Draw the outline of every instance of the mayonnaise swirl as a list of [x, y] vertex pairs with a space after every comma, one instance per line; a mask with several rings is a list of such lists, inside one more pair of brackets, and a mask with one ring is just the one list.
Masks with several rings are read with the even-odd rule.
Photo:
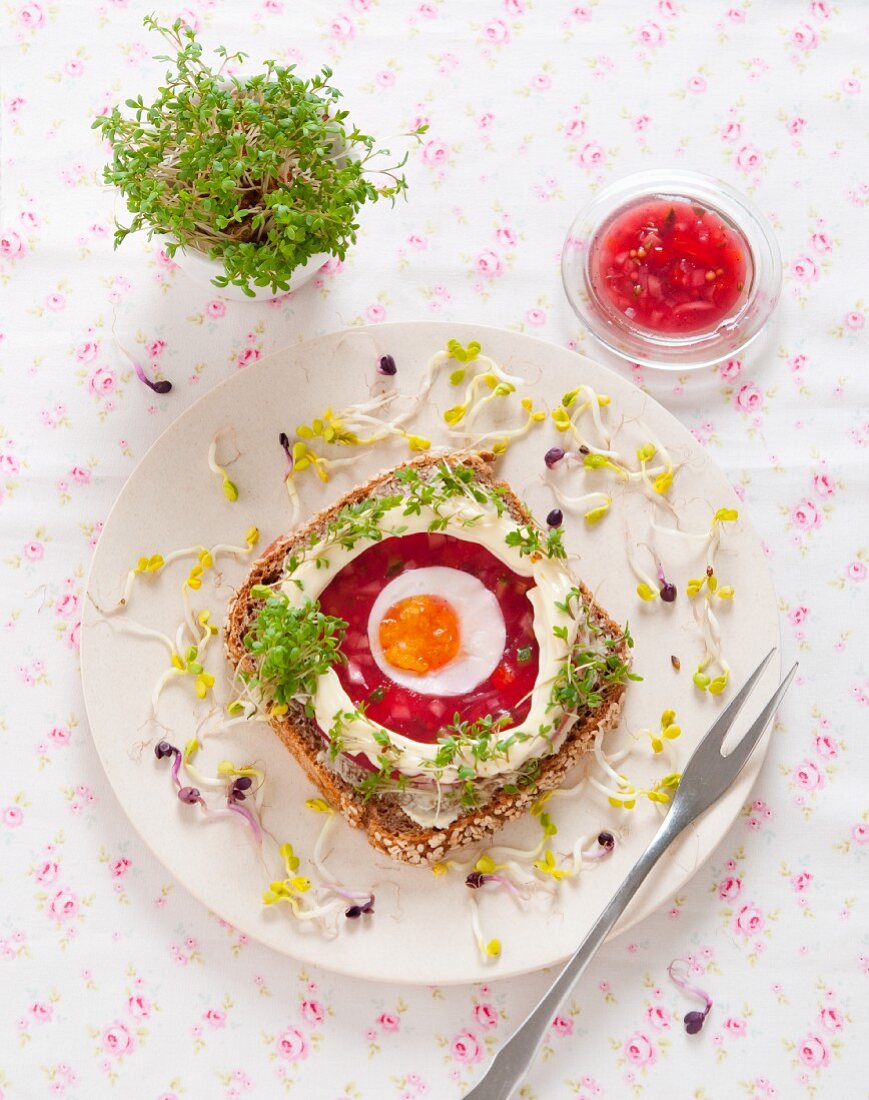
[[[471, 766], [479, 779], [514, 773], [528, 760], [556, 750], [566, 733], [559, 708], [548, 708], [552, 684], [574, 646], [581, 622], [562, 608], [576, 583], [563, 560], [539, 555], [521, 556], [516, 548], [507, 545], [506, 536], [518, 526], [507, 514], [499, 516], [496, 510], [463, 498], [454, 498], [438, 505], [438, 512], [424, 505], [419, 515], [404, 516], [400, 505], [385, 517], [380, 528], [384, 537], [428, 531], [433, 520], [447, 518], [450, 535], [481, 545], [520, 576], [533, 577], [535, 586], [527, 592], [534, 609], [533, 628], [539, 650], [539, 665], [528, 714], [521, 724], [499, 731], [499, 738], [516, 732], [528, 738], [516, 741], [505, 751], [481, 762], [460, 748], [450, 766], [434, 768], [438, 745], [419, 743], [357, 714], [341, 725], [342, 750], [364, 754], [376, 769], [383, 751], [373, 735], [380, 730], [388, 736], [395, 752], [389, 755], [393, 769], [407, 776], [425, 776], [444, 784], [459, 783], [459, 767]], [[351, 550], [329, 541], [328, 537], [306, 550], [304, 558], [280, 587], [294, 607], [316, 600], [332, 578], [371, 543], [362, 540]], [[313, 702], [315, 719], [322, 730], [329, 732], [338, 714], [357, 711], [332, 668], [319, 678]], [[566, 633], [557, 637], [554, 628], [563, 628]]]

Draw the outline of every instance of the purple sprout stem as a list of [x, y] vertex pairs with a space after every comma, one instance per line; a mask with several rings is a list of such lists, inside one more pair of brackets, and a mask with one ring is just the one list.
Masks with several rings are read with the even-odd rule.
[[133, 364], [135, 372], [140, 381], [150, 388], [151, 390], [160, 395], [164, 395], [168, 393], [172, 390], [172, 384], [168, 380], [156, 381], [152, 381], [145, 373], [144, 369], [138, 361], [133, 360]]
[[614, 847], [606, 847], [598, 843], [594, 847], [586, 851], [581, 852], [583, 860], [597, 860], [605, 858], [612, 854]]
[[286, 455], [288, 464], [288, 474], [292, 472], [294, 464], [289, 439], [285, 432], [281, 432], [279, 436], [279, 442]]
[[174, 755], [171, 772], [172, 779], [176, 788], [176, 791], [180, 791], [181, 787], [181, 783], [179, 777], [179, 773], [182, 761], [182, 753], [176, 749]]
[[244, 807], [232, 805], [219, 809], [212, 809], [208, 807], [204, 800], [200, 798], [199, 803], [204, 816], [212, 819], [227, 818], [236, 819], [241, 816], [250, 828], [258, 844], [262, 843], [262, 831], [258, 821], [252, 813]]
[[[243, 818], [250, 828], [258, 845], [262, 845], [262, 830], [259, 822], [254, 813], [244, 806], [236, 804], [229, 804], [226, 810], [231, 814], [237, 815]], [[227, 811], [212, 811], [212, 812], [223, 814]]]
[[517, 887], [505, 876], [496, 874], [491, 876], [491, 881], [496, 881], [501, 885], [513, 896], [524, 900], [528, 895]]
[[679, 960], [674, 960], [668, 967], [668, 975], [673, 983], [684, 992], [698, 998], [704, 1002], [704, 1008], [702, 1012], [689, 1012], [684, 1018], [684, 1023], [689, 1034], [696, 1034], [701, 1028], [712, 1007], [713, 1001], [704, 990], [690, 983], [684, 978], [674, 972], [674, 967]]

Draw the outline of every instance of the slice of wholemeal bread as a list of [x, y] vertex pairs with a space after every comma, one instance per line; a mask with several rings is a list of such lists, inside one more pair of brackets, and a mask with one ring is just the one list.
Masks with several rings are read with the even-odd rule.
[[[485, 839], [503, 824], [524, 814], [543, 792], [558, 787], [580, 758], [590, 749], [597, 733], [614, 728], [619, 720], [625, 688], [624, 681], [603, 685], [600, 706], [579, 715], [558, 751], [540, 759], [533, 783], [518, 789], [505, 778], [506, 787], [495, 787], [487, 801], [440, 828], [425, 827], [412, 820], [395, 800], [375, 795], [365, 801], [348, 781], [329, 766], [327, 744], [315, 721], [307, 717], [301, 703], [292, 703], [286, 715], [269, 715], [268, 722], [327, 800], [340, 811], [352, 826], [366, 830], [369, 843], [394, 859], [413, 864], [436, 862], [451, 850]], [[225, 631], [226, 651], [235, 669], [253, 672], [253, 661], [244, 644], [244, 637], [261, 604], [250, 596], [252, 585], [273, 585], [283, 577], [286, 558], [313, 536], [320, 536], [341, 507], [372, 496], [393, 493], [400, 487], [393, 468], [355, 488], [297, 530], [275, 541], [251, 567], [250, 573], [230, 603]], [[446, 458], [452, 466], [462, 464], [473, 468], [476, 480], [489, 487], [497, 486], [503, 491], [507, 514], [519, 524], [535, 524], [527, 509], [507, 486], [494, 480], [489, 455], [455, 454], [423, 457], [396, 467], [414, 466], [422, 476]], [[594, 601], [588, 589], [577, 581], [591, 621], [606, 639], [623, 639], [623, 631]], [[628, 645], [622, 640], [613, 651], [627, 664]]]

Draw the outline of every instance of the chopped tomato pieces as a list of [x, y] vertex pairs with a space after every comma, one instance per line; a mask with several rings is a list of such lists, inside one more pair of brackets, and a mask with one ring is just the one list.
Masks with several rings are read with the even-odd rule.
[[621, 314], [634, 324], [659, 333], [674, 334], [691, 333], [715, 329], [721, 321], [734, 313], [746, 297], [752, 273], [750, 249], [741, 234], [714, 212], [682, 200], [647, 199], [615, 215], [591, 243], [590, 266], [593, 285], [604, 308]]
[[[539, 652], [533, 628], [533, 610], [527, 596], [534, 579], [515, 574], [481, 545], [449, 535], [420, 533], [385, 539], [370, 546], [334, 575], [319, 597], [324, 613], [339, 616], [349, 623], [341, 647], [348, 661], [333, 668], [354, 706], [364, 703], [366, 716], [388, 728], [422, 743], [435, 743], [458, 715], [459, 721], [471, 723], [487, 715], [503, 716], [511, 726], [526, 718], [539, 666]], [[504, 654], [491, 676], [463, 695], [444, 697], [419, 693], [385, 676], [371, 654], [368, 633], [368, 618], [378, 594], [393, 578], [406, 569], [433, 565], [445, 566], [471, 573], [496, 595], [507, 633]], [[422, 642], [431, 668], [437, 667], [439, 660], [432, 664], [428, 636]]]

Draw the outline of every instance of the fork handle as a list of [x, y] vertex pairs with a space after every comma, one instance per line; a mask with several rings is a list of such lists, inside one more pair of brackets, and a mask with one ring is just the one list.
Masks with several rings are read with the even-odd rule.
[[508, 1100], [519, 1080], [528, 1070], [556, 1011], [567, 996], [649, 873], [672, 842], [688, 823], [670, 811], [651, 842], [632, 868], [579, 947], [566, 964], [558, 977], [534, 1009], [498, 1052], [481, 1080], [466, 1096], [464, 1100]]

